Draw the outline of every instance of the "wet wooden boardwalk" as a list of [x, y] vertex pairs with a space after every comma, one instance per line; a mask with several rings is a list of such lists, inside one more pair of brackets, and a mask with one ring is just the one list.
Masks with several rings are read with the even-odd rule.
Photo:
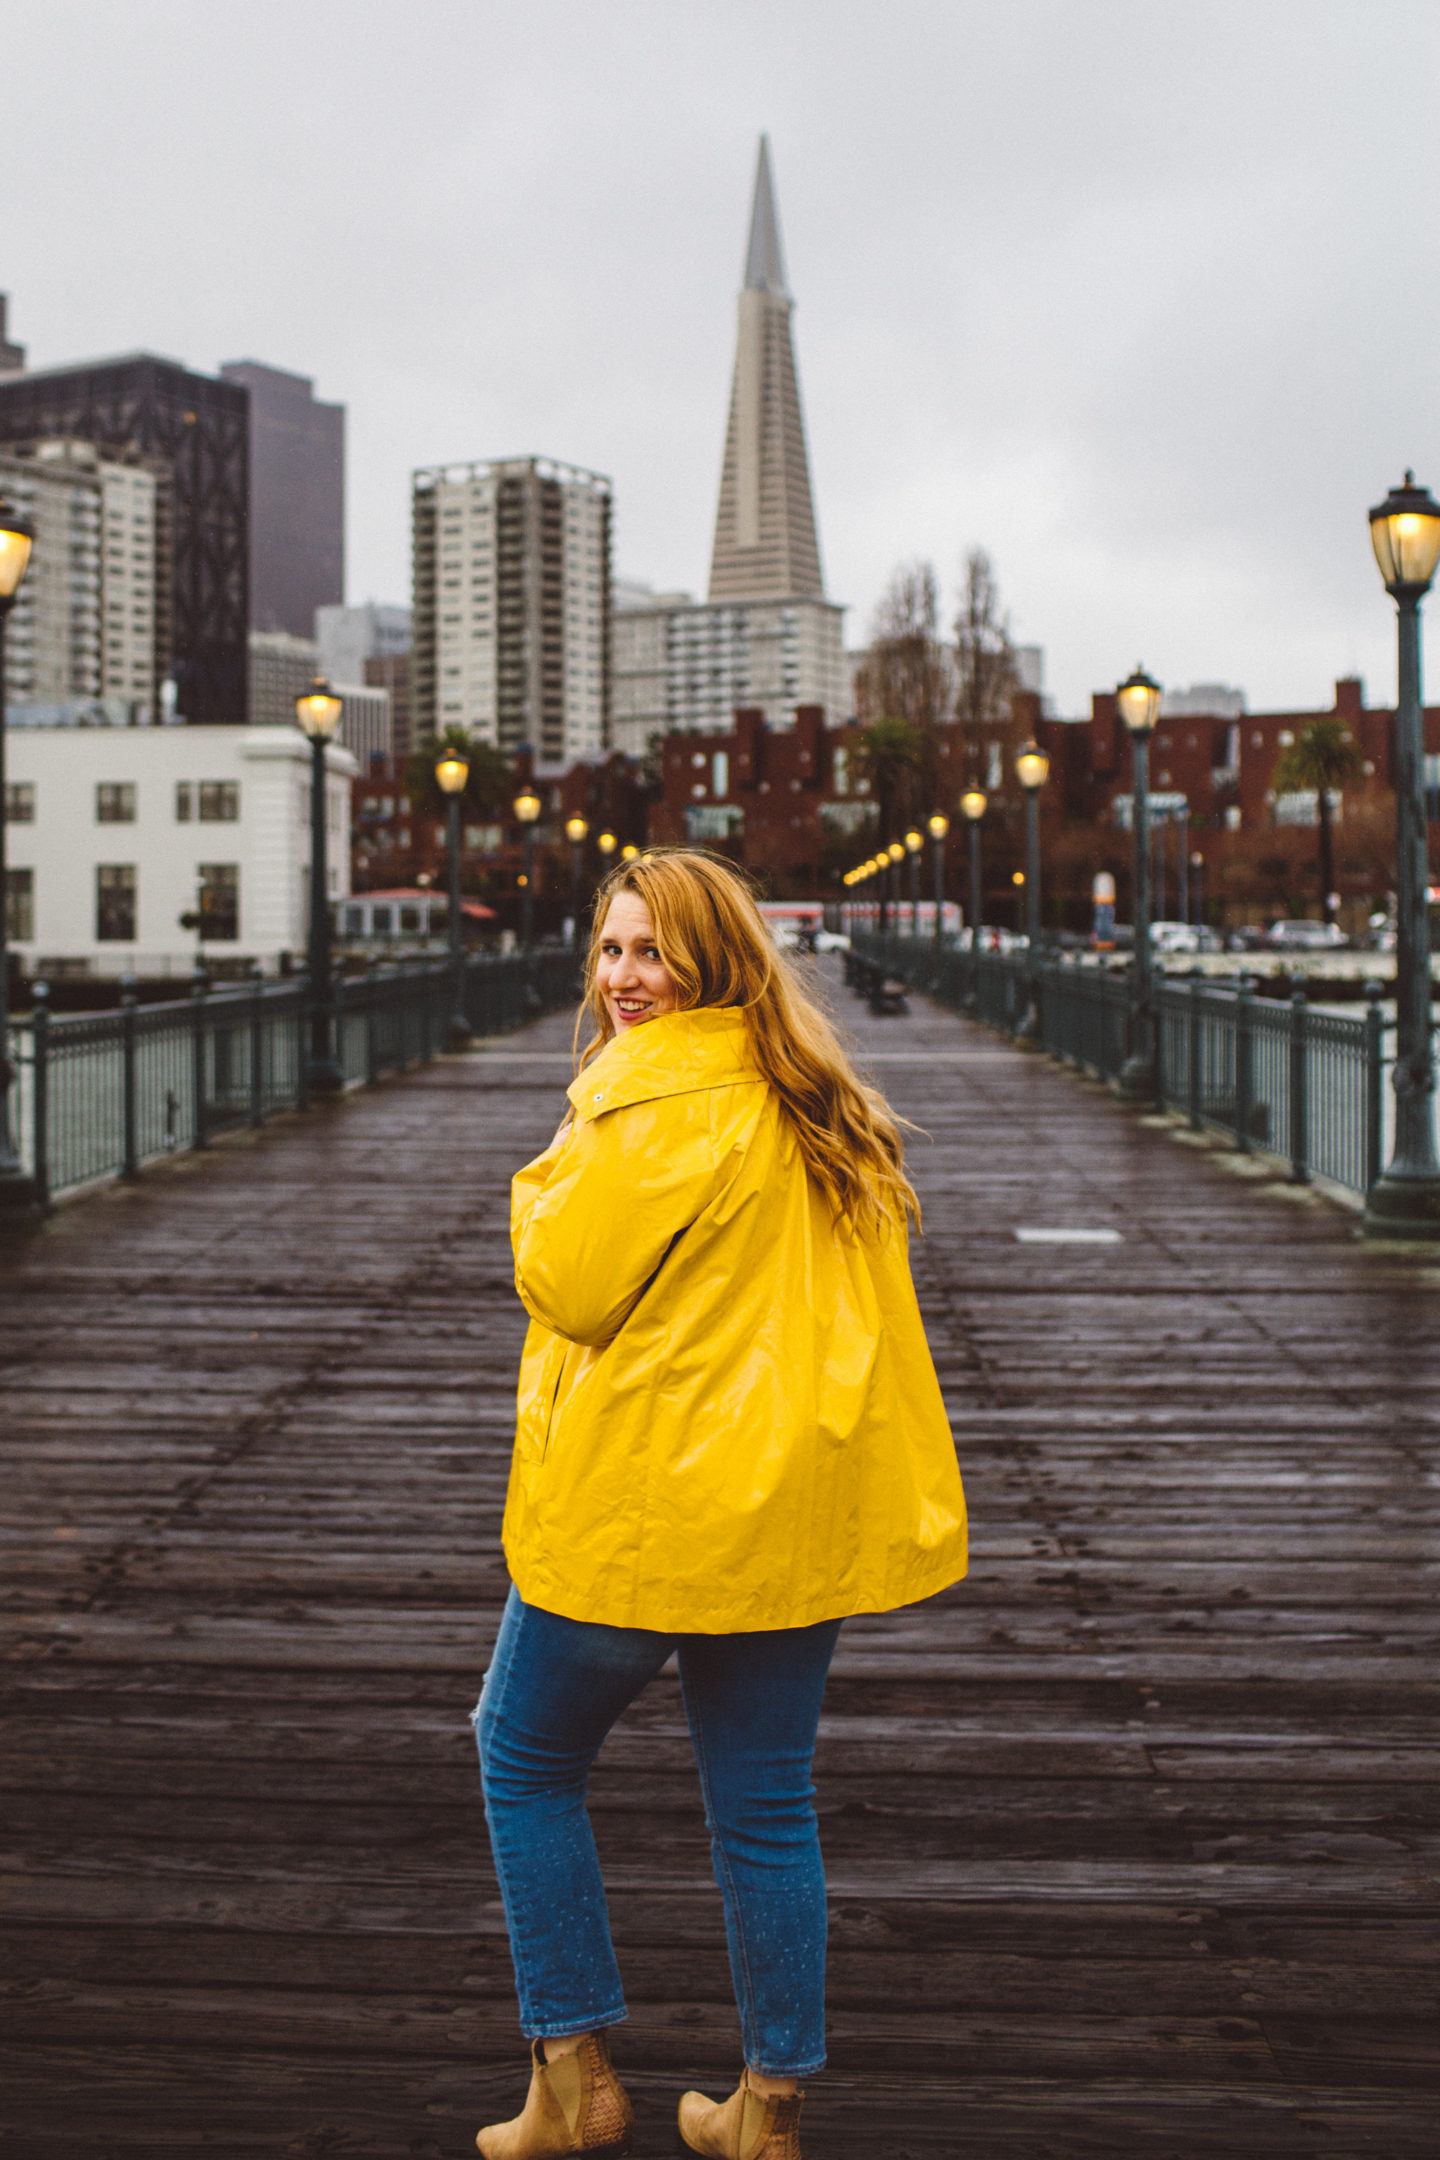
[[[973, 1577], [931, 1605], [846, 1626], [816, 1766], [833, 1894], [832, 2062], [807, 2107], [807, 2160], [940, 2160], [940, 2156], [1431, 2156], [1440, 2146], [1437, 1577], [1440, 1443], [1440, 1264], [1359, 1246], [1349, 1217], [1134, 1121], [1099, 1091], [929, 1008], [873, 1023], [835, 993], [896, 1106], [928, 1128], [913, 1157], [929, 1216], [917, 1272], [975, 1514]], [[521, 1319], [508, 1282], [506, 1177], [552, 1130], [565, 1073], [559, 1021], [518, 1039], [68, 1209], [0, 1273], [4, 1657], [0, 2147], [7, 2155], [436, 2156], [466, 2152], [476, 2124], [519, 2102], [524, 2068], [468, 1726], [505, 1584], [497, 1537]], [[632, 2017], [616, 2048], [642, 2108], [640, 2153], [669, 2152], [674, 2091], [691, 2078], [723, 2090], [738, 2061], [719, 1912], [673, 1676], [663, 1676], [616, 1731], [593, 1785]], [[1119, 1230], [1111, 1246], [1021, 1240], [1018, 1230]]]

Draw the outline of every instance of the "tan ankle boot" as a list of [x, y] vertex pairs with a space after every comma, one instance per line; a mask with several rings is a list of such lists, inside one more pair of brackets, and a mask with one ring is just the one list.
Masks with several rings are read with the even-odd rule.
[[679, 2102], [678, 2119], [681, 2137], [691, 2150], [712, 2160], [802, 2160], [798, 2129], [803, 2089], [786, 2096], [765, 2096], [750, 2087], [748, 2066], [735, 2093], [725, 2103], [714, 2103], [698, 2092], [686, 2092]]
[[547, 2061], [542, 2040], [531, 2042], [532, 2078], [523, 2114], [503, 2124], [481, 2128], [475, 2143], [484, 2160], [564, 2160], [571, 2155], [628, 2156], [632, 2146], [633, 2107], [611, 2064], [607, 2035], [603, 2032], [588, 2034], [577, 2049]]

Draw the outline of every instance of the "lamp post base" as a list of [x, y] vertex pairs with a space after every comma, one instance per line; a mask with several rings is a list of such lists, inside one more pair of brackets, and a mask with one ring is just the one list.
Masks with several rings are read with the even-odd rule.
[[1040, 1046], [1040, 1025], [1038, 1009], [1032, 997], [1016, 1028], [1013, 1040], [1017, 1047], [1029, 1050], [1037, 1050]]
[[1158, 1076], [1153, 1060], [1145, 1056], [1134, 1056], [1124, 1062], [1114, 1082], [1115, 1091], [1120, 1100], [1128, 1104], [1153, 1106], [1158, 1096]]
[[1369, 1191], [1363, 1218], [1363, 1230], [1366, 1237], [1440, 1242], [1440, 1176], [1430, 1173], [1407, 1177], [1392, 1170], [1384, 1173]]
[[0, 1164], [0, 1235], [27, 1227], [41, 1220], [43, 1212], [35, 1179], [19, 1164]]
[[344, 1092], [344, 1077], [338, 1064], [332, 1056], [321, 1059], [312, 1059], [308, 1067], [307, 1082], [309, 1092], [312, 1097], [336, 1097]]
[[464, 1052], [470, 1048], [473, 1038], [468, 1022], [463, 1013], [457, 1011], [449, 1020], [446, 1027], [445, 1045], [447, 1052], [454, 1054]]

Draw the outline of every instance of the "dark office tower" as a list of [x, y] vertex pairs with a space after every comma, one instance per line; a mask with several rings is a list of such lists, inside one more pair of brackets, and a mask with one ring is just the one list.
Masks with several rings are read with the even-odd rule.
[[0, 376], [6, 376], [22, 372], [25, 364], [25, 347], [8, 340], [8, 295], [0, 292]]
[[62, 438], [93, 444], [113, 462], [143, 466], [157, 477], [155, 571], [156, 681], [174, 680], [178, 713], [187, 721], [244, 724], [247, 716], [249, 458], [248, 453], [248, 394], [241, 384], [223, 382], [154, 355], [140, 354], [0, 377], [0, 444], [15, 445]]
[[250, 628], [260, 632], [284, 632], [307, 639], [314, 636], [316, 609], [344, 600], [345, 406], [317, 401], [312, 379], [253, 361], [237, 361], [221, 366], [222, 379], [247, 388], [250, 396]]

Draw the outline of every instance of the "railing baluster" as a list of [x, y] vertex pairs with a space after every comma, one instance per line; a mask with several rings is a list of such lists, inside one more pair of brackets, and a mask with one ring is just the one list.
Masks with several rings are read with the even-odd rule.
[[33, 1006], [31, 1019], [32, 1081], [33, 1174], [38, 1205], [47, 1210], [50, 1203], [50, 1128], [49, 1105], [50, 1077], [50, 1020], [48, 983], [36, 981], [32, 989]]
[[121, 995], [122, 1146], [121, 1177], [132, 1181], [139, 1175], [137, 1093], [137, 996], [133, 977], [126, 976]]
[[1292, 994], [1290, 1006], [1289, 1053], [1289, 1104], [1291, 1176], [1293, 1182], [1303, 1183], [1309, 1181], [1308, 1084], [1308, 1006], [1303, 988], [1296, 988]]
[[191, 1052], [193, 1101], [192, 1146], [199, 1151], [208, 1145], [206, 1043], [208, 982], [203, 970], [196, 970], [192, 989], [191, 1012]]

